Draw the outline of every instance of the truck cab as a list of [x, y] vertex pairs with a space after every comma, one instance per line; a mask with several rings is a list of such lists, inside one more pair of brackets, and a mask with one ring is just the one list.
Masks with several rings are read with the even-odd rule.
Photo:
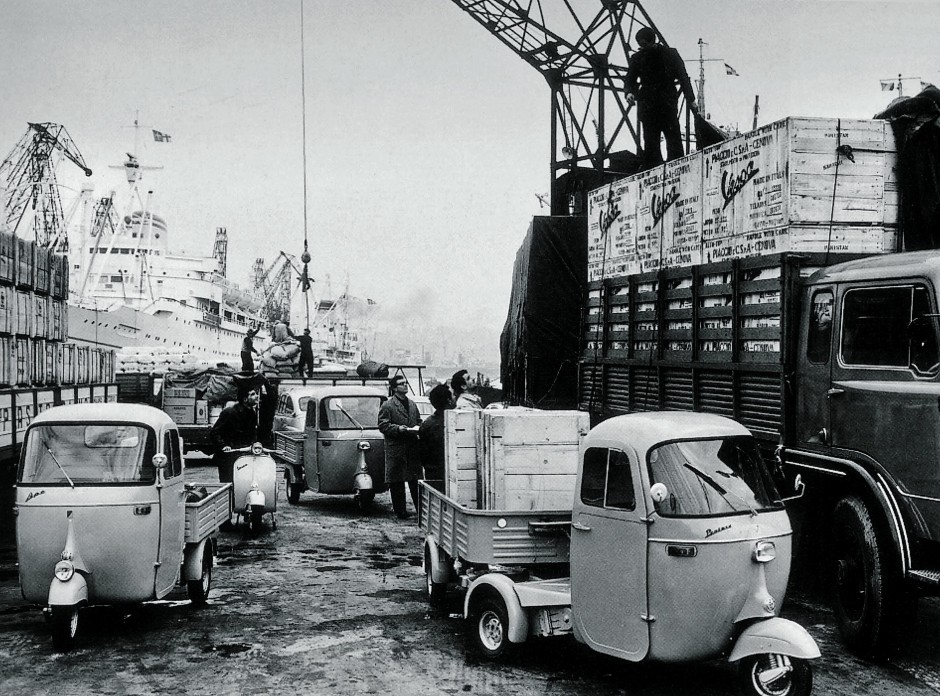
[[802, 294], [794, 385], [796, 390], [793, 444], [782, 451], [783, 462], [812, 482], [805, 507], [816, 515], [807, 519], [810, 534], [818, 527], [832, 529], [832, 553], [825, 573], [834, 581], [835, 609], [847, 641], [861, 653], [878, 654], [912, 619], [915, 592], [940, 588], [940, 465], [940, 355], [937, 324], [940, 313], [936, 290], [940, 282], [940, 257], [934, 252], [914, 252], [864, 258], [823, 268], [806, 279]]

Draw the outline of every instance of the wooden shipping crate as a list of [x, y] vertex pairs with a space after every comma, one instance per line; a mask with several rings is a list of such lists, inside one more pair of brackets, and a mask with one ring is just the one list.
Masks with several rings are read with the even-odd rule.
[[477, 433], [481, 427], [481, 412], [468, 410], [446, 410], [444, 414], [445, 422], [444, 436], [445, 444], [445, 476], [447, 496], [464, 506], [473, 509], [478, 508], [478, 466]]
[[6, 285], [0, 285], [0, 334], [11, 334], [15, 333], [16, 327], [16, 291], [12, 286]]
[[33, 293], [25, 290], [15, 289], [16, 297], [15, 326], [13, 332], [20, 336], [33, 336], [33, 320], [34, 304]]
[[15, 270], [16, 256], [15, 249], [16, 239], [10, 232], [0, 232], [0, 282], [7, 283], [13, 283], [15, 276]]
[[589, 429], [589, 413], [577, 411], [543, 411], [524, 409], [483, 411], [481, 472], [482, 496], [486, 509], [515, 510], [570, 510], [575, 490], [580, 445]]
[[887, 121], [822, 118], [790, 118], [779, 121], [684, 157], [594, 190], [588, 195], [588, 279], [614, 278], [660, 269], [787, 252], [889, 253], [896, 250], [898, 202], [895, 141]]
[[22, 237], [16, 237], [14, 242], [15, 264], [15, 282], [17, 286], [31, 291], [33, 289], [34, 273], [34, 243]]

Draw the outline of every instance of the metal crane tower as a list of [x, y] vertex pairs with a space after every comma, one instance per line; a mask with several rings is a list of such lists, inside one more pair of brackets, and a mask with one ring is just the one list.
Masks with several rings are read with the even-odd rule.
[[228, 243], [227, 228], [223, 227], [217, 227], [213, 251], [213, 256], [217, 259], [218, 271], [221, 276], [226, 277], [227, 273], [227, 249]]
[[29, 123], [27, 132], [0, 164], [0, 187], [6, 190], [7, 198], [2, 215], [7, 226], [16, 234], [23, 236], [31, 226], [36, 241], [40, 246], [60, 251], [67, 251], [67, 232], [64, 228], [62, 207], [54, 171], [59, 160], [54, 160], [53, 155], [60, 154], [71, 161], [84, 171], [86, 176], [92, 176], [92, 171], [86, 165], [80, 153], [63, 126], [52, 123]]
[[291, 273], [295, 266], [294, 259], [282, 250], [273, 263], [265, 269], [264, 258], [256, 258], [252, 271], [254, 288], [263, 294], [265, 303], [264, 312], [269, 321], [273, 323], [283, 319], [289, 319], [291, 306], [292, 289], [291, 284], [292, 278]]
[[[629, 41], [642, 26], [655, 30], [662, 43], [668, 45], [641, 4], [634, 0], [600, 0], [593, 16], [581, 9], [587, 2], [528, 0], [451, 0], [543, 76], [551, 89], [551, 136], [552, 214], [568, 214], [569, 197], [572, 193], [601, 185], [608, 180], [637, 170], [637, 153], [641, 148], [637, 125], [625, 100], [625, 80], [633, 48]], [[679, 107], [686, 112], [685, 130], [689, 132], [690, 104]]]

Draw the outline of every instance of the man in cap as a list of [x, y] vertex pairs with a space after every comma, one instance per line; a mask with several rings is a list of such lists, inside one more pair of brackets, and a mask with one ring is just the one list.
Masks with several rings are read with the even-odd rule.
[[626, 100], [629, 105], [638, 104], [638, 118], [643, 130], [643, 163], [645, 170], [663, 162], [659, 141], [665, 136], [668, 160], [678, 159], [684, 155], [678, 115], [678, 95], [676, 87], [677, 81], [688, 106], [696, 113], [695, 99], [690, 80], [681, 57], [676, 50], [658, 43], [656, 32], [645, 26], [637, 32], [636, 39], [640, 48], [630, 58], [625, 84], [627, 91]]
[[[312, 378], [313, 363], [312, 338], [310, 328], [305, 328], [302, 335], [297, 338], [300, 348], [300, 354], [298, 366], [299, 373], [305, 386], [307, 378]], [[306, 376], [305, 373], [305, 366], [306, 368]]]
[[247, 329], [241, 348], [242, 372], [254, 372], [254, 367], [252, 353], [259, 355], [261, 354], [253, 347], [253, 339], [259, 330], [255, 327]]
[[233, 478], [234, 461], [238, 454], [232, 454], [231, 450], [249, 446], [257, 440], [258, 418], [256, 410], [259, 400], [259, 391], [256, 386], [245, 384], [238, 387], [238, 402], [224, 409], [210, 431], [210, 440], [215, 447], [214, 461], [218, 469], [220, 483], [231, 483]]
[[408, 385], [403, 375], [398, 374], [389, 379], [390, 398], [383, 403], [378, 414], [378, 426], [385, 438], [385, 474], [391, 495], [393, 510], [400, 520], [408, 517], [405, 495], [405, 484], [407, 483], [415, 510], [419, 510], [419, 500], [417, 482], [422, 475], [422, 471], [418, 448], [418, 432], [421, 419], [416, 404], [408, 398]]

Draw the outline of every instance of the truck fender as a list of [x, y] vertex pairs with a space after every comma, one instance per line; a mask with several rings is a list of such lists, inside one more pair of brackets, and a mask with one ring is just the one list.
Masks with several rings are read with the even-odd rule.
[[471, 619], [471, 608], [480, 597], [488, 593], [497, 593], [502, 599], [507, 611], [509, 625], [507, 635], [509, 641], [515, 643], [524, 643], [529, 633], [529, 622], [527, 613], [522, 607], [514, 589], [514, 582], [508, 577], [499, 573], [487, 573], [474, 581], [468, 588], [464, 602], [464, 619]]
[[728, 658], [731, 663], [752, 655], [772, 653], [803, 659], [812, 659], [820, 657], [820, 651], [815, 641], [802, 626], [792, 621], [778, 617], [774, 617], [752, 623], [745, 628], [739, 636]]
[[69, 580], [64, 582], [56, 578], [51, 581], [48, 597], [48, 606], [74, 606], [88, 601], [88, 592], [87, 581], [82, 573], [75, 572]]
[[434, 583], [446, 583], [450, 578], [450, 573], [445, 563], [441, 561], [438, 543], [433, 535], [428, 535], [425, 542], [425, 562], [430, 562], [431, 568], [431, 577]]
[[187, 544], [184, 553], [183, 565], [181, 574], [183, 582], [199, 580], [202, 576], [202, 562], [204, 553], [213, 553], [212, 541], [209, 537], [197, 543]]

